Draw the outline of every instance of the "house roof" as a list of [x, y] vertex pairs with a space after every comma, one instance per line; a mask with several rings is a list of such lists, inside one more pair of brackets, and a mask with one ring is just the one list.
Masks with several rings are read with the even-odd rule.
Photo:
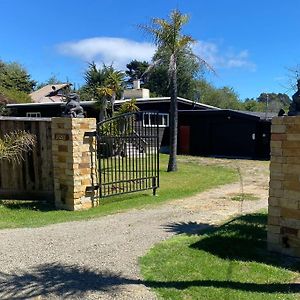
[[[219, 108], [209, 105], [206, 104], [193, 101], [181, 97], [177, 97], [177, 101], [179, 102], [186, 103], [192, 105], [196, 108], [202, 108], [215, 109], [219, 109]], [[138, 104], [139, 103], [141, 104], [143, 103], [159, 102], [158, 103], [164, 102], [168, 102], [170, 101], [170, 97], [156, 97], [154, 98], [140, 98], [136, 99]], [[131, 99], [126, 99], [122, 100], [118, 100], [114, 103], [118, 104], [121, 104], [125, 102], [131, 101]]]
[[38, 90], [31, 93], [30, 96], [32, 100], [33, 103], [62, 102], [62, 97], [57, 95], [57, 92], [63, 89], [63, 88], [71, 86], [73, 84], [67, 83], [63, 84], [50, 84], [45, 86]]
[[237, 112], [250, 115], [253, 116], [259, 117], [261, 119], [266, 119], [264, 120], [272, 119], [274, 117], [278, 116], [278, 114], [273, 112], [256, 112], [246, 111], [242, 111], [234, 110]]
[[220, 115], [235, 116], [241, 118], [252, 120], [272, 121], [270, 120], [278, 114], [272, 113], [268, 113], [267, 115], [263, 112], [256, 112], [244, 111], [225, 109], [212, 109], [210, 110], [182, 110], [178, 112], [180, 113], [194, 115], [206, 115], [210, 116], [215, 115]]
[[[192, 101], [184, 98], [178, 97], [178, 102], [185, 103], [191, 105], [193, 105], [194, 109], [210, 109], [219, 110], [219, 108], [205, 104]], [[46, 102], [33, 103], [13, 104], [7, 106], [11, 108], [23, 107], [32, 106], [43, 105], [47, 106], [48, 105], [59, 105], [59, 104], [63, 105], [66, 104], [61, 101], [54, 102], [54, 101], [48, 102], [50, 101]], [[137, 104], [150, 103], [159, 103], [170, 102], [170, 97], [158, 97], [154, 98], [136, 98]], [[93, 106], [94, 105], [96, 101], [81, 101], [80, 104], [83, 107]], [[126, 102], [128, 102], [132, 100], [130, 99], [125, 99], [123, 100], [117, 100], [115, 101], [115, 105], [120, 105]]]

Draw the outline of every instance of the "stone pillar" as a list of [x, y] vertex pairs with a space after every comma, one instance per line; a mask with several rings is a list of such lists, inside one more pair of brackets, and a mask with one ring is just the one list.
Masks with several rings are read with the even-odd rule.
[[96, 130], [96, 119], [86, 118], [52, 118], [52, 149], [54, 173], [54, 184], [55, 204], [57, 208], [72, 210], [88, 209], [98, 204], [98, 198], [93, 189], [93, 185], [96, 184], [95, 178], [97, 171], [95, 157], [96, 157], [95, 148], [96, 144], [95, 137], [85, 136], [85, 132], [92, 132]]
[[300, 116], [295, 117], [277, 117], [272, 119], [271, 136], [271, 152], [270, 175], [269, 207], [268, 212], [268, 247], [270, 251], [275, 251], [283, 254], [300, 257]]

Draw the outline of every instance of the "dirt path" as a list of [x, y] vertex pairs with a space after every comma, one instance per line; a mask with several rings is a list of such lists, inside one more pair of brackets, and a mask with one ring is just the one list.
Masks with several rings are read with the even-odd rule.
[[[255, 211], [267, 206], [268, 172], [268, 162], [263, 162], [240, 160], [224, 160], [193, 158], [194, 163], [227, 165], [238, 167], [242, 175], [243, 184], [238, 183], [223, 186], [186, 199], [174, 201], [152, 209], [135, 210], [88, 221], [74, 222], [53, 225], [41, 228], [4, 230], [0, 231], [0, 299], [141, 299], [156, 299], [154, 294], [144, 286], [139, 273], [138, 257], [143, 256], [154, 244], [179, 233], [196, 230], [212, 224], [221, 222], [236, 214]], [[239, 202], [230, 200], [234, 194], [242, 192], [254, 194], [260, 200]]]

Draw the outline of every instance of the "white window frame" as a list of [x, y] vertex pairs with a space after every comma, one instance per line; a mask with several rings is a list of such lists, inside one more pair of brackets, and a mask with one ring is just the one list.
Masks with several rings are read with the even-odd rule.
[[[156, 115], [156, 113], [144, 113], [143, 116], [143, 127], [150, 127], [155, 126], [158, 124], [152, 124], [151, 121], [151, 115]], [[159, 119], [160, 120], [162, 121], [160, 125], [159, 123], [158, 127], [169, 127], [169, 114], [167, 113], [158, 113]], [[148, 116], [149, 123], [147, 125], [145, 122], [145, 115], [149, 115]], [[163, 117], [166, 116], [166, 118]], [[166, 119], [166, 123], [165, 121]]]
[[31, 117], [32, 118], [37, 117], [41, 117], [41, 112], [27, 112], [26, 115], [26, 117]]

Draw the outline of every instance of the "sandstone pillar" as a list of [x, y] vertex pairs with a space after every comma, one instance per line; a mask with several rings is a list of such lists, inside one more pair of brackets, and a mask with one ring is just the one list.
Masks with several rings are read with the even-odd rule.
[[277, 117], [272, 119], [271, 136], [271, 152], [270, 175], [269, 207], [268, 212], [268, 246], [269, 250], [278, 252], [284, 254], [300, 257], [300, 116], [295, 117]]
[[96, 130], [96, 120], [89, 118], [52, 118], [52, 148], [54, 175], [54, 184], [55, 204], [57, 208], [72, 210], [77, 210], [86, 209], [97, 205], [98, 201], [97, 196], [93, 190], [93, 186], [96, 185], [96, 176], [97, 172], [95, 154], [95, 138], [85, 135], [86, 132], [92, 132]]

